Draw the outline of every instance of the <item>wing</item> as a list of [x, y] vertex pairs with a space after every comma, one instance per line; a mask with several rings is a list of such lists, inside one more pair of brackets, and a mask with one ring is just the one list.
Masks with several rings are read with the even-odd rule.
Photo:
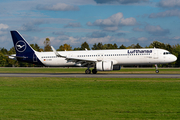
[[76, 57], [71, 57], [60, 55], [53, 47], [52, 45], [51, 47], [53, 51], [57, 57], [62, 57], [66, 59], [68, 63], [69, 62], [74, 62], [78, 65], [79, 64], [81, 64], [81, 66], [91, 65], [95, 63], [96, 61], [97, 63], [97, 60], [91, 59], [84, 59]]

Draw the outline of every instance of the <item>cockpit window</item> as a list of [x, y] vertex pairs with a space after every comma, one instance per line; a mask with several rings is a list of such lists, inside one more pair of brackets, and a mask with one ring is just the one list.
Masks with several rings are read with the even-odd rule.
[[165, 55], [172, 54], [170, 52], [166, 52], [162, 53]]

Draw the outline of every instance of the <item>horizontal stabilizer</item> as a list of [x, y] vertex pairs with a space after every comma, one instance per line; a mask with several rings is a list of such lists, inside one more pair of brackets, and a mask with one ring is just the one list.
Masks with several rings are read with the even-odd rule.
[[16, 56], [16, 54], [12, 54], [14, 55], [9, 55], [11, 56], [7, 55], [9, 59], [17, 60], [17, 58], [22, 58], [20, 59], [26, 58], [28, 57], [22, 56]]

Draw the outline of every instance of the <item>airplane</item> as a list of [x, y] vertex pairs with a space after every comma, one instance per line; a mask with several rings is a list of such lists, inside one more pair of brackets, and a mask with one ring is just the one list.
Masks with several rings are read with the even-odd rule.
[[[52, 67], [88, 67], [85, 71], [86, 74], [91, 74], [91, 72], [96, 75], [97, 71], [105, 71], [120, 70], [122, 65], [153, 65], [155, 64], [156, 71], [154, 72], [159, 73], [158, 69], [157, 64], [164, 64], [173, 62], [177, 60], [177, 57], [169, 52], [169, 51], [162, 49], [154, 48], [132, 49], [124, 49], [102, 50], [86, 50], [88, 49], [77, 51], [56, 51], [52, 45], [51, 47], [53, 51], [54, 52], [38, 52], [34, 50], [18, 31], [10, 31], [14, 45], [16, 53], [16, 54], [9, 56], [10, 59], [12, 59], [20, 61]], [[90, 69], [91, 67], [95, 68], [91, 71]]]

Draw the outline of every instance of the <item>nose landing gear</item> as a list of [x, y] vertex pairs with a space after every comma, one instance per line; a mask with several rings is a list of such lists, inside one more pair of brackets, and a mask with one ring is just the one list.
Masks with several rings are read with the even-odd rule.
[[158, 67], [157, 64], [155, 64], [156, 70], [156, 71], [154, 72], [159, 73]]

